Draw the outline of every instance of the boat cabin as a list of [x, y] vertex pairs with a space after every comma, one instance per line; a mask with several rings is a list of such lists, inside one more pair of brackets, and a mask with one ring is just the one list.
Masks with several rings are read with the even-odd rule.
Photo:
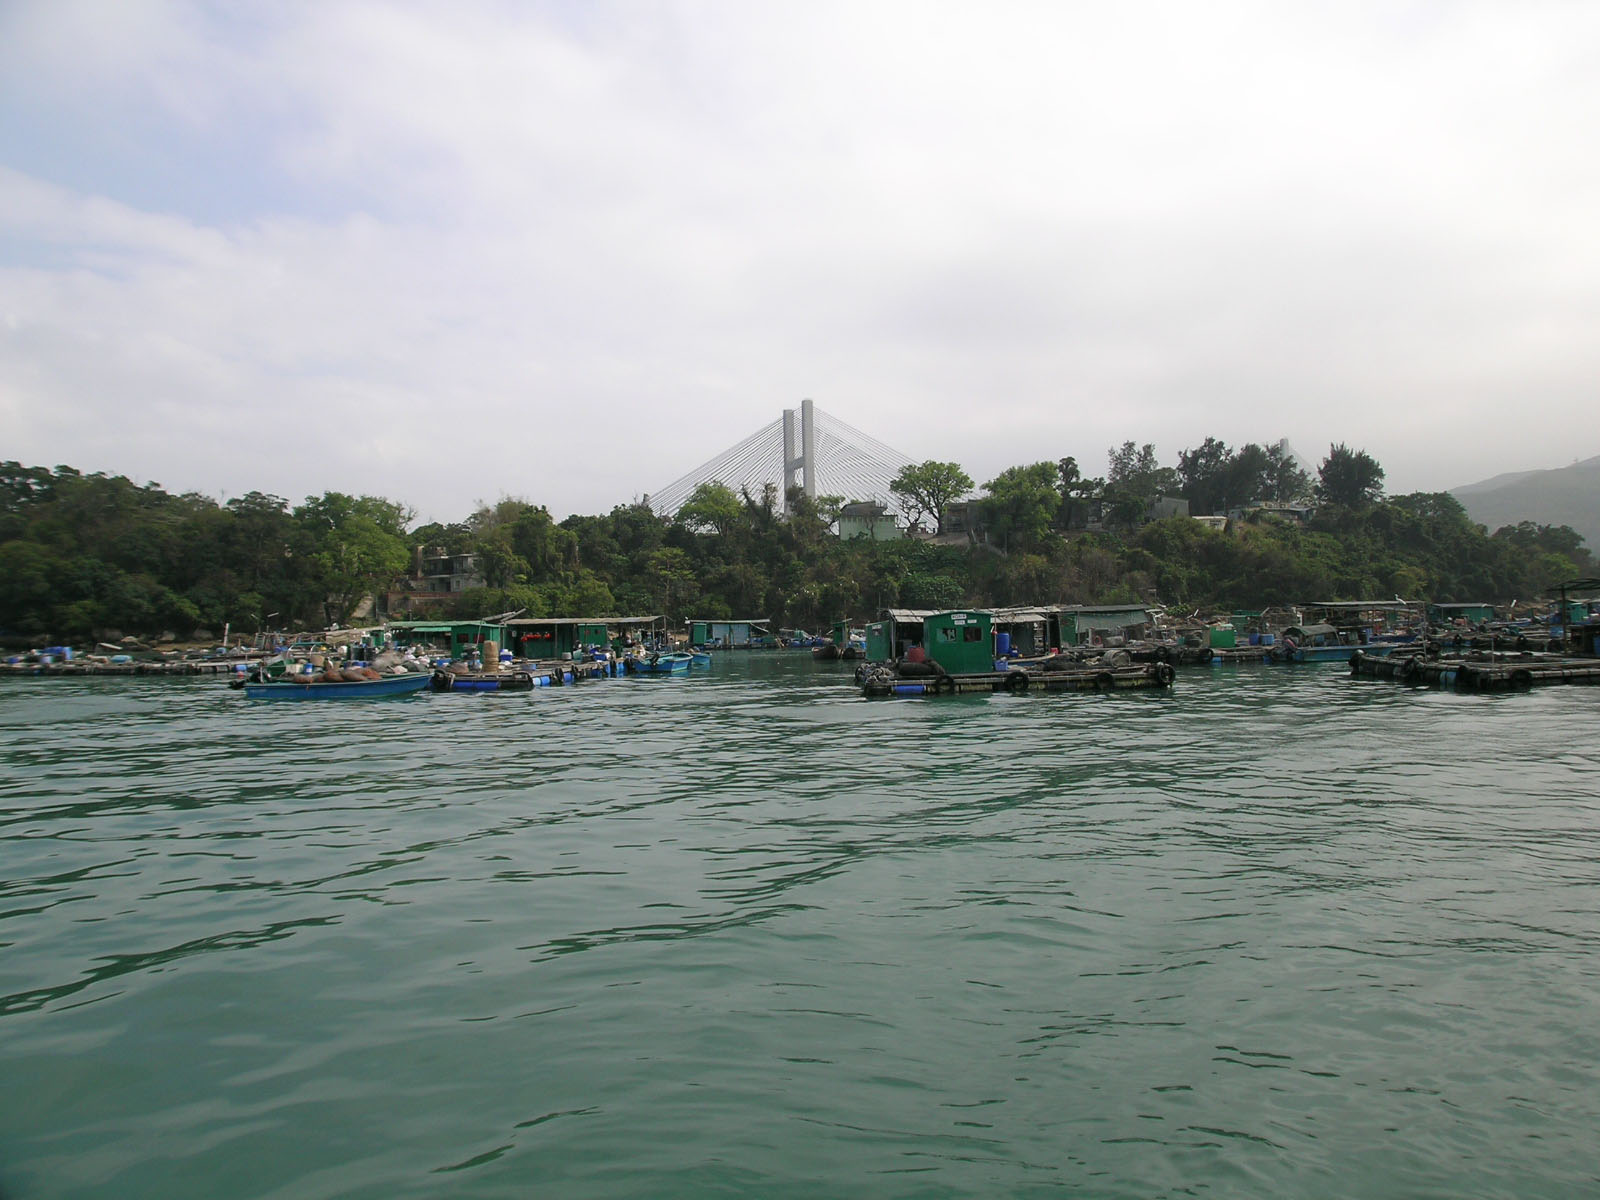
[[1323, 623], [1309, 623], [1304, 625], [1287, 627], [1282, 632], [1282, 638], [1291, 641], [1300, 649], [1327, 646], [1340, 646], [1350, 644], [1338, 628], [1332, 625]]

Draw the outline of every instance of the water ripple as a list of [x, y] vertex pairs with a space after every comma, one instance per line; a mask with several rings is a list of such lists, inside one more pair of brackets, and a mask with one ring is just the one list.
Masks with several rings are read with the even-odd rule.
[[1590, 1145], [1600, 1110], [1599, 742], [1582, 688], [1487, 698], [1372, 686], [1335, 669], [1184, 671], [1171, 694], [865, 702], [849, 685], [848, 665], [760, 654], [686, 680], [615, 680], [509, 698], [444, 696], [336, 706], [257, 705], [209, 680], [5, 681], [0, 697], [0, 1069], [30, 1084], [0, 1100], [0, 1196], [501, 1196], [547, 1187], [566, 1196], [887, 1195], [1567, 1196], [1595, 1191]]

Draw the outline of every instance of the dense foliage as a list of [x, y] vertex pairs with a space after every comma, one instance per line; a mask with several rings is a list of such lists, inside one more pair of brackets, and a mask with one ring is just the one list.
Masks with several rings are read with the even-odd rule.
[[[399, 586], [424, 549], [474, 555], [484, 586], [435, 603], [433, 615], [477, 616], [520, 609], [533, 616], [665, 614], [669, 619], [753, 617], [810, 629], [842, 617], [862, 619], [886, 607], [1142, 601], [1188, 609], [1256, 607], [1330, 599], [1540, 600], [1553, 584], [1591, 570], [1589, 554], [1573, 530], [1525, 522], [1488, 533], [1445, 492], [1382, 497], [1382, 468], [1363, 452], [1335, 445], [1314, 482], [1280, 446], [1231, 448], [1211, 438], [1166, 469], [1148, 445], [1113, 448], [1106, 479], [1086, 478], [1073, 458], [1010, 467], [984, 485], [982, 535], [841, 541], [833, 531], [842, 498], [794, 496], [787, 516], [771, 487], [758, 497], [708, 482], [669, 520], [640, 503], [556, 522], [545, 507], [514, 497], [481, 507], [460, 524], [415, 526], [402, 504], [329, 492], [300, 504], [255, 492], [224, 503], [114, 476], [0, 463], [0, 632], [13, 639], [115, 639], [121, 636], [319, 627], [359, 617], [367, 599]], [[1250, 498], [1318, 506], [1303, 524], [1260, 509], [1220, 529], [1183, 517], [1149, 520], [1150, 501], [1161, 494], [1185, 496], [1197, 516]], [[937, 526], [970, 480], [956, 464], [930, 462], [906, 470], [895, 493], [915, 499]]]

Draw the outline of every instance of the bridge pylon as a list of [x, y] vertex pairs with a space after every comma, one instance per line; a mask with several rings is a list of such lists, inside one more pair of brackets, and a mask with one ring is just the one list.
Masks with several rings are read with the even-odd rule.
[[769, 484], [775, 486], [784, 511], [788, 512], [788, 490], [796, 487], [811, 499], [835, 494], [848, 502], [871, 501], [898, 512], [897, 498], [889, 491], [889, 482], [914, 460], [882, 442], [847, 425], [814, 406], [812, 399], [804, 399], [797, 409], [785, 409], [779, 419], [647, 497], [651, 508], [660, 515], [673, 516], [700, 484], [719, 481], [736, 493], [747, 491], [758, 497]]

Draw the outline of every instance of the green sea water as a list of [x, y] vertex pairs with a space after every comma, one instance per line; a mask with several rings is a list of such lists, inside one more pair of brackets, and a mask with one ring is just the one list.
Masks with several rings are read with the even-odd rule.
[[0, 1197], [1275, 1197], [1570, 1197], [1600, 1192], [1600, 690], [1461, 696], [1351, 680], [1341, 667], [1186, 668], [1171, 693], [862, 700], [845, 665], [756, 653], [686, 678], [606, 680], [519, 696], [445, 695], [323, 705], [252, 702], [212, 680], [0, 680]]

